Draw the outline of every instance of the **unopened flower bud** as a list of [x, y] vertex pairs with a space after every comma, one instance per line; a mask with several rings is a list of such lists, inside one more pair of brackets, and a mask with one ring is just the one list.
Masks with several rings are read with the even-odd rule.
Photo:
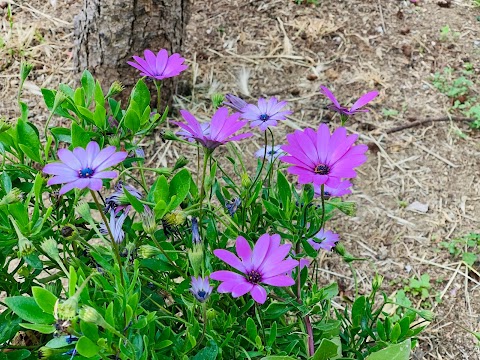
[[334, 249], [334, 251], [338, 254], [342, 256], [345, 256], [347, 254], [346, 250], [344, 246], [340, 241], [339, 243], [337, 243]]
[[192, 241], [193, 245], [196, 245], [201, 244], [202, 241], [200, 235], [198, 223], [198, 219], [196, 217], [192, 217], [191, 221], [192, 225], [191, 230], [192, 228]]
[[18, 202], [22, 200], [21, 192], [20, 189], [16, 188], [12, 188], [0, 201], [0, 206], [5, 205], [7, 205]]
[[139, 257], [145, 259], [152, 258], [162, 253], [161, 252], [158, 248], [150, 245], [142, 245], [138, 248], [137, 252]]
[[[116, 147], [116, 148], [120, 148], [121, 146], [121, 136], [120, 134], [116, 134], [109, 137], [109, 144]], [[114, 128], [118, 126], [118, 123], [117, 126], [112, 126], [112, 128]]]
[[67, 96], [63, 91], [57, 91], [55, 95], [53, 107], [54, 109], [58, 107], [60, 105], [66, 100]]
[[20, 71], [21, 81], [23, 85], [23, 83], [26, 79], [30, 73], [33, 68], [33, 64], [31, 64], [23, 61], [21, 62]]
[[56, 310], [58, 318], [63, 319], [70, 320], [74, 318], [77, 314], [78, 306], [78, 298], [77, 296], [73, 296], [62, 302], [58, 301], [56, 305]]
[[249, 176], [246, 172], [243, 172], [241, 176], [241, 183], [244, 188], [248, 189], [251, 185], [251, 180]]
[[165, 215], [164, 220], [166, 221], [167, 225], [172, 227], [181, 225], [185, 222], [186, 218], [186, 214], [182, 211], [176, 210], [170, 213]]
[[90, 323], [93, 323], [97, 325], [102, 325], [105, 321], [101, 314], [94, 308], [89, 306], [83, 306], [79, 311], [79, 317], [82, 321]]
[[83, 201], [80, 201], [75, 208], [75, 210], [78, 214], [80, 216], [89, 223], [93, 223], [94, 222], [90, 212], [90, 208], [87, 202]]
[[181, 168], [182, 168], [187, 165], [189, 161], [185, 156], [181, 155], [177, 160], [174, 166], [173, 171], [177, 170]]
[[382, 285], [384, 278], [384, 277], [378, 274], [375, 274], [375, 275], [372, 282], [372, 287], [374, 291], [377, 291]]
[[181, 140], [175, 133], [169, 130], [163, 130], [161, 133], [161, 138], [164, 140]]
[[57, 350], [55, 351], [54, 349], [44, 346], [39, 349], [38, 350], [37, 355], [38, 359], [47, 359], [52, 357], [55, 355], [61, 353]]
[[124, 86], [120, 81], [114, 81], [111, 85], [108, 91], [107, 96], [108, 97], [110, 97], [120, 93], [124, 90], [125, 87]]
[[10, 215], [8, 217], [12, 223], [18, 238], [18, 256], [21, 257], [26, 256], [30, 254], [34, 251], [34, 247], [31, 241], [27, 239], [27, 237], [21, 232], [19, 227], [15, 219]]
[[355, 202], [336, 202], [334, 205], [341, 211], [345, 214], [349, 216], [354, 216], [356, 215], [357, 207]]
[[142, 226], [145, 232], [150, 235], [153, 236], [157, 228], [157, 225], [155, 220], [155, 216], [152, 210], [148, 206], [144, 206], [144, 210], [141, 214], [142, 224]]
[[10, 129], [11, 127], [11, 125], [4, 120], [6, 119], [0, 118], [0, 134]]
[[59, 256], [58, 245], [56, 241], [52, 238], [48, 238], [50, 239], [45, 240], [41, 245], [42, 250], [51, 258], [58, 262], [61, 261]]
[[207, 319], [211, 321], [215, 319], [217, 315], [216, 311], [212, 308], [209, 308], [206, 313], [206, 315]]
[[27, 265], [23, 265], [18, 271], [17, 269], [17, 274], [23, 277], [25, 277], [29, 276], [31, 272], [28, 266]]
[[194, 276], [198, 276], [201, 272], [204, 262], [204, 257], [203, 246], [201, 245], [195, 245], [194, 244], [193, 249], [188, 249], [188, 252], [187, 252], [190, 263], [194, 273]]

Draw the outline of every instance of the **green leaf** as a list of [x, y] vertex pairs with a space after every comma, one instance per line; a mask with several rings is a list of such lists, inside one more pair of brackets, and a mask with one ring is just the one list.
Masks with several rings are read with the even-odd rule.
[[365, 360], [409, 360], [411, 349], [411, 341], [412, 340], [408, 339], [401, 343], [391, 345], [386, 348], [374, 353], [370, 354]]
[[6, 353], [6, 359], [9, 360], [21, 360], [29, 358], [31, 354], [31, 352], [25, 349], [21, 349], [23, 350], [19, 350]]
[[57, 143], [58, 142], [63, 142], [70, 143], [72, 142], [71, 131], [70, 129], [59, 127], [54, 127], [56, 128], [51, 128], [50, 130], [54, 137]]
[[19, 119], [16, 127], [17, 133], [17, 142], [22, 151], [31, 159], [37, 162], [41, 163], [42, 161], [40, 155], [40, 142], [39, 137], [37, 133], [31, 124], [23, 120]]
[[127, 129], [131, 130], [134, 134], [139, 130], [140, 126], [140, 115], [136, 112], [131, 103], [131, 105], [127, 110], [125, 115], [124, 124]]
[[190, 172], [186, 169], [182, 169], [174, 176], [170, 182], [169, 189], [169, 194], [172, 200], [174, 195], [176, 195], [175, 199], [170, 201], [168, 207], [168, 211], [172, 211], [181, 204], [188, 194], [190, 187], [190, 176], [191, 178]]
[[286, 178], [281, 171], [278, 171], [277, 176], [277, 185], [279, 198], [282, 204], [282, 207], [285, 212], [289, 207], [290, 202], [292, 193], [291, 192], [291, 188], [289, 183]]
[[377, 321], [377, 327], [376, 329], [378, 336], [382, 341], [386, 341], [387, 339], [384, 326], [381, 320], [379, 318]]
[[215, 360], [218, 354], [218, 345], [212, 340], [210, 340], [207, 345], [194, 356], [192, 360]]
[[138, 105], [139, 113], [143, 113], [146, 108], [146, 107], [150, 105], [151, 95], [150, 97], [150, 92], [143, 79], [139, 79], [132, 92], [131, 99]]
[[76, 123], [72, 121], [71, 131], [72, 143], [73, 147], [80, 147], [85, 148], [90, 141], [91, 141], [91, 135]]
[[55, 332], [56, 331], [55, 326], [46, 324], [35, 324], [25, 323], [21, 323], [20, 326], [26, 329], [34, 330], [43, 334], [51, 334]]
[[26, 321], [33, 323], [42, 324], [52, 324], [54, 321], [54, 317], [50, 314], [43, 312], [41, 308], [37, 304], [33, 297], [16, 296], [12, 297], [4, 298], [4, 303], [21, 318]]
[[267, 356], [260, 359], [263, 360], [297, 360], [297, 358], [289, 357], [291, 356], [274, 355], [269, 355], [271, 356]]
[[326, 339], [322, 339], [320, 345], [317, 349], [311, 360], [327, 360], [337, 356], [338, 352], [338, 345], [334, 342], [330, 340]]
[[88, 107], [92, 100], [95, 89], [95, 81], [91, 73], [87, 70], [85, 70], [82, 75], [81, 82], [83, 90], [84, 89], [86, 100], [86, 106]]
[[272, 325], [271, 324], [270, 333], [267, 341], [267, 345], [271, 347], [275, 342], [277, 334], [277, 323], [274, 321]]
[[392, 343], [396, 343], [401, 334], [401, 327], [399, 323], [396, 323], [392, 329], [391, 333], [390, 334], [390, 340]]
[[95, 124], [99, 129], [104, 130], [106, 129], [106, 109], [101, 105], [97, 104], [95, 108], [95, 110], [93, 114], [93, 120]]
[[3, 171], [1, 175], [1, 181], [3, 189], [5, 192], [6, 193], [10, 192], [12, 188], [12, 182], [9, 176], [6, 171]]
[[32, 293], [35, 300], [38, 306], [45, 312], [49, 314], [53, 314], [55, 305], [58, 299], [56, 296], [49, 291], [43, 288], [37, 286], [33, 286], [35, 287], [32, 287]]
[[71, 343], [68, 343], [67, 340], [70, 336], [68, 334], [67, 336], [63, 336], [55, 337], [49, 341], [48, 342], [48, 343], [44, 345], [49, 348], [54, 349], [65, 347], [71, 345]]
[[249, 317], [246, 321], [246, 327], [247, 333], [249, 337], [252, 341], [254, 341], [258, 334], [256, 325], [253, 319]]
[[473, 253], [469, 252], [466, 252], [462, 254], [462, 260], [467, 264], [470, 266], [474, 266], [473, 265], [477, 260], [477, 255]]
[[94, 94], [94, 98], [96, 106], [100, 105], [101, 106], [103, 107], [105, 103], [105, 100], [104, 96], [103, 91], [100, 84], [98, 80], [97, 80], [95, 84]]
[[100, 347], [98, 346], [88, 338], [84, 336], [83, 336], [81, 337], [80, 337], [75, 347], [79, 354], [85, 357], [90, 358], [100, 353]]
[[147, 200], [149, 201], [153, 201], [157, 203], [161, 200], [162, 200], [166, 203], [168, 201], [169, 197], [169, 186], [166, 178], [164, 175], [160, 175], [152, 186], [148, 195]]
[[265, 311], [265, 318], [268, 319], [276, 319], [290, 310], [289, 309], [284, 303], [275, 302], [271, 302], [270, 304]]
[[314, 249], [310, 243], [308, 243], [307, 239], [302, 238], [302, 245], [304, 250], [309, 257], [316, 258], [318, 254], [318, 251]]
[[144, 209], [144, 205], [134, 196], [130, 194], [126, 187], [123, 187], [123, 190], [128, 200], [135, 210], [139, 213], [143, 213]]

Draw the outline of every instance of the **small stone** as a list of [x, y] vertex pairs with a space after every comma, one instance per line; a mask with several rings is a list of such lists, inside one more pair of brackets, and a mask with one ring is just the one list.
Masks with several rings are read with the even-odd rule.
[[308, 73], [307, 78], [309, 81], [313, 81], [318, 79], [318, 76], [314, 74], [309, 74]]
[[474, 47], [475, 47], [479, 48], [480, 46], [480, 40], [474, 40]]
[[415, 201], [406, 207], [407, 210], [420, 213], [427, 213], [429, 208], [428, 204], [424, 204], [417, 201]]
[[0, 7], [1, 9], [5, 9], [8, 5], [9, 4], [5, 1], [1, 1], [0, 3]]

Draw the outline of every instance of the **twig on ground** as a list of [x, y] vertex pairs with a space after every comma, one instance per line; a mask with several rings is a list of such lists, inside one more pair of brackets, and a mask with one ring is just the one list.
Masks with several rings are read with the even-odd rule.
[[[450, 117], [446, 116], [446, 117], [435, 118], [429, 119], [424, 119], [415, 121], [408, 124], [403, 125], [386, 130], [384, 133], [389, 134], [397, 132], [418, 126], [429, 124], [435, 122], [451, 121], [458, 122], [472, 122], [475, 120], [471, 118], [455, 117]], [[413, 120], [416, 118], [409, 118], [409, 120]]]

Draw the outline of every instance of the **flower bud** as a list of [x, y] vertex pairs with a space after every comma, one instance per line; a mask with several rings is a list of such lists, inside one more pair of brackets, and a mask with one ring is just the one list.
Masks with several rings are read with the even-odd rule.
[[61, 261], [59, 256], [58, 245], [56, 241], [52, 238], [48, 238], [50, 239], [45, 240], [41, 245], [42, 250], [51, 258], [58, 262]]
[[4, 118], [0, 118], [0, 134], [10, 129], [11, 127], [11, 125], [10, 124], [6, 122]]
[[175, 133], [169, 130], [163, 130], [161, 133], [161, 138], [164, 140], [175, 140], [173, 141], [181, 140]]
[[141, 214], [142, 224], [142, 226], [145, 232], [150, 235], [153, 236], [157, 228], [157, 225], [155, 220], [155, 216], [152, 210], [148, 206], [144, 206], [144, 210]]
[[206, 316], [209, 321], [211, 321], [215, 319], [217, 315], [216, 311], [212, 308], [209, 308], [206, 313]]
[[17, 274], [20, 276], [25, 277], [29, 276], [31, 272], [28, 266], [27, 265], [23, 265], [18, 271], [17, 269]]
[[75, 210], [78, 214], [81, 217], [89, 223], [94, 223], [93, 219], [90, 212], [90, 208], [87, 202], [83, 201], [81, 201], [76, 205]]
[[3, 205], [7, 205], [18, 202], [22, 200], [21, 192], [20, 189], [16, 188], [12, 188], [0, 201], [0, 206]]
[[137, 252], [139, 257], [145, 259], [156, 257], [157, 255], [161, 254], [161, 251], [157, 248], [153, 246], [149, 245], [141, 245], [138, 249], [138, 251]]
[[190, 263], [194, 273], [194, 276], [199, 276], [200, 273], [204, 263], [204, 257], [203, 246], [201, 245], [195, 245], [194, 244], [193, 249], [188, 249], [188, 252], [187, 252]]
[[357, 207], [355, 202], [337, 202], [333, 203], [330, 203], [336, 207], [345, 214], [349, 216], [354, 216], [356, 215]]
[[31, 241], [27, 239], [25, 235], [21, 232], [15, 219], [10, 215], [8, 215], [8, 217], [12, 223], [18, 238], [18, 257], [21, 257], [26, 256], [30, 254], [34, 251], [34, 247]]
[[106, 97], [110, 97], [120, 93], [124, 90], [125, 87], [124, 86], [120, 81], [114, 81], [111, 85], [109, 89]]
[[66, 100], [67, 96], [63, 91], [57, 91], [55, 95], [53, 107], [54, 109], [58, 107], [60, 105]]
[[224, 100], [224, 98], [223, 94], [215, 93], [214, 93], [211, 98], [213, 106], [216, 109], [221, 106]]
[[23, 84], [26, 79], [30, 73], [33, 68], [33, 65], [29, 63], [22, 61], [21, 64], [20, 69], [21, 83]]
[[101, 314], [94, 308], [89, 306], [84, 306], [80, 309], [79, 313], [79, 317], [82, 321], [90, 323], [93, 323], [101, 326], [105, 321]]
[[246, 172], [243, 172], [241, 176], [241, 183], [244, 188], [248, 189], [251, 185], [251, 183], [252, 183], [250, 178]]
[[185, 156], [181, 155], [177, 160], [174, 166], [173, 171], [177, 170], [181, 168], [182, 168], [187, 165], [189, 161]]
[[52, 357], [55, 355], [61, 353], [57, 350], [56, 352], [54, 349], [44, 346], [39, 349], [38, 350], [37, 355], [38, 359], [47, 359]]
[[75, 225], [70, 224], [66, 224], [60, 231], [61, 234], [63, 238], [70, 242], [72, 242], [81, 239], [81, 237]]
[[344, 256], [348, 253], [347, 252], [344, 246], [340, 241], [339, 243], [337, 243], [334, 249], [334, 251], [338, 254], [342, 256]]
[[[116, 134], [109, 137], [109, 141], [110, 145], [117, 147], [115, 148], [120, 148], [121, 146], [121, 136], [120, 134]], [[112, 126], [110, 127], [114, 128], [117, 126]], [[114, 124], [113, 122], [112, 125]]]
[[375, 274], [375, 275], [372, 282], [372, 287], [374, 292], [376, 292], [382, 285], [384, 278], [384, 277], [378, 274]]
[[78, 306], [78, 298], [77, 296], [73, 296], [63, 302], [57, 301], [56, 308], [57, 315], [59, 319], [63, 319], [70, 320], [74, 318], [77, 314]]
[[198, 223], [198, 219], [196, 217], [192, 217], [191, 221], [192, 223], [192, 244], [195, 245], [201, 244], [202, 242], [200, 235]]
[[176, 210], [170, 213], [165, 215], [164, 218], [168, 226], [172, 227], [181, 225], [185, 222], [186, 218], [186, 214], [182, 211]]

